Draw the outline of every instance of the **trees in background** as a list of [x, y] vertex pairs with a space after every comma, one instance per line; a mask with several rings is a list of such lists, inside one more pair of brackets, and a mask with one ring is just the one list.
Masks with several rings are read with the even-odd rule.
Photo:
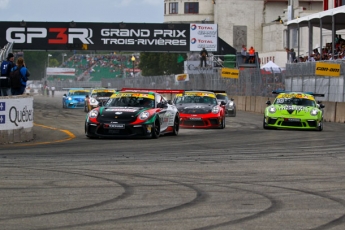
[[184, 65], [182, 61], [186, 59], [186, 54], [170, 53], [154, 53], [149, 52], [145, 53], [140, 53], [140, 60], [139, 67], [142, 71], [142, 76], [155, 76], [164, 75], [179, 74], [183, 73]]

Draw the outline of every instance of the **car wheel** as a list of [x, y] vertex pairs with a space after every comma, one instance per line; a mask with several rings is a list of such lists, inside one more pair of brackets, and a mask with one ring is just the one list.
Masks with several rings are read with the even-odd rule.
[[179, 132], [179, 120], [178, 116], [176, 116], [174, 122], [173, 130], [172, 135], [177, 136]]
[[226, 127], [226, 123], [225, 116], [224, 116], [221, 123], [220, 129], [224, 129]]
[[85, 121], [85, 133], [86, 137], [88, 137], [90, 139], [95, 139], [96, 137], [97, 136], [90, 135], [88, 131], [87, 121], [86, 123]]
[[323, 131], [323, 119], [320, 123], [319, 128], [318, 126], [318, 131]]
[[263, 129], [268, 129], [268, 128], [265, 121], [265, 117], [264, 116], [263, 123]]
[[158, 139], [160, 135], [160, 124], [159, 119], [156, 119], [156, 120], [153, 125], [152, 130], [152, 139]]

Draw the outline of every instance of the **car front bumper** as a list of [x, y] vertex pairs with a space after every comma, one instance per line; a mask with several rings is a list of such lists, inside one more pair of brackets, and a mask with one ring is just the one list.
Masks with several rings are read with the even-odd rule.
[[298, 129], [315, 130], [319, 128], [321, 121], [317, 118], [297, 118], [277, 117], [266, 117], [265, 119], [265, 123], [267, 127], [277, 128], [282, 129]]
[[153, 124], [143, 124], [137, 125], [123, 124], [123, 127], [119, 128], [114, 128], [106, 127], [110, 124], [104, 124], [100, 123], [98, 124], [87, 122], [86, 123], [86, 135], [94, 137], [109, 138], [126, 138], [141, 137], [145, 137], [149, 138], [152, 136], [153, 128]]

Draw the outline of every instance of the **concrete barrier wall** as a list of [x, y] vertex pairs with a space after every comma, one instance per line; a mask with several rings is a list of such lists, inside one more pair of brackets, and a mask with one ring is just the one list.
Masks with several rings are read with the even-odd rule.
[[324, 121], [331, 122], [335, 122], [336, 118], [336, 110], [337, 102], [323, 102], [321, 103], [325, 105], [324, 112]]
[[[266, 107], [267, 107], [266, 103], [269, 99], [272, 103], [275, 99], [275, 97], [269, 97], [240, 96], [232, 96], [235, 100], [237, 110], [242, 111], [252, 112], [259, 113], [263, 114]], [[324, 112], [324, 121], [331, 122], [345, 123], [345, 102], [321, 102], [325, 105]]]
[[345, 102], [337, 102], [335, 108], [335, 122], [344, 123], [345, 121]]

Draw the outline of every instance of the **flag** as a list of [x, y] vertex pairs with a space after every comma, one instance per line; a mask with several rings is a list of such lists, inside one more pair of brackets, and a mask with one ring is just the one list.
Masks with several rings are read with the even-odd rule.
[[177, 63], [185, 62], [184, 61], [184, 57], [181, 55], [179, 55], [177, 59]]

